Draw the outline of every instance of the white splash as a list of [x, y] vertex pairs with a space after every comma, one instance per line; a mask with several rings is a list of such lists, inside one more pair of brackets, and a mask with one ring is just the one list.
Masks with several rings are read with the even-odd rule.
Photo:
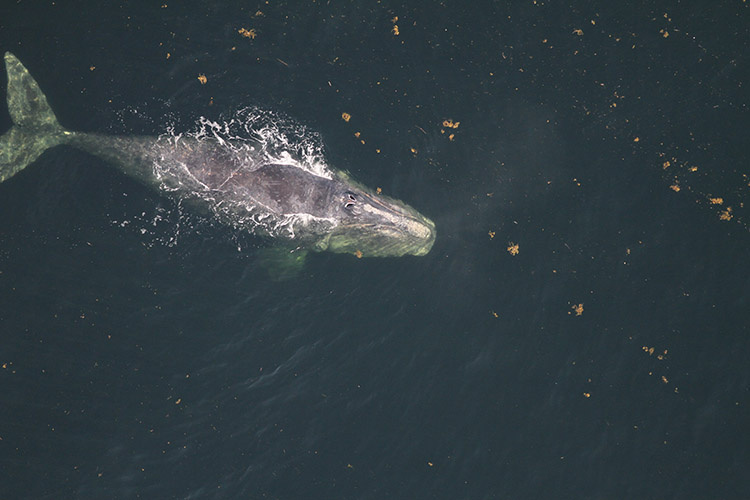
[[[154, 145], [152, 166], [154, 178], [159, 189], [178, 201], [178, 207], [192, 199], [200, 199], [217, 220], [235, 229], [238, 234], [247, 232], [266, 235], [272, 238], [296, 239], [306, 228], [332, 228], [338, 224], [334, 218], [323, 218], [304, 213], [276, 214], [256, 200], [249, 197], [234, 201], [218, 196], [216, 190], [203, 182], [173, 153], [175, 149], [192, 150], [199, 143], [210, 143], [220, 154], [236, 160], [237, 170], [258, 168], [264, 165], [277, 164], [299, 168], [310, 174], [331, 180], [335, 174], [326, 163], [323, 144], [320, 135], [301, 124], [278, 113], [253, 107], [247, 107], [236, 112], [228, 119], [213, 120], [205, 117], [196, 120], [191, 130], [178, 132], [176, 122], [171, 120]], [[178, 208], [178, 227], [168, 242], [170, 246], [176, 243], [181, 229], [191, 229], [194, 221], [186, 218]], [[133, 220], [150, 233], [163, 220], [157, 213], [152, 224], [145, 220]], [[113, 221], [125, 225], [132, 221]]]
[[235, 112], [229, 120], [217, 121], [204, 117], [197, 119], [194, 130], [184, 135], [197, 140], [211, 139], [241, 156], [251, 155], [258, 165], [273, 163], [297, 167], [317, 176], [331, 179], [334, 175], [325, 160], [323, 143], [318, 133], [295, 121], [278, 113], [254, 107], [248, 107]]

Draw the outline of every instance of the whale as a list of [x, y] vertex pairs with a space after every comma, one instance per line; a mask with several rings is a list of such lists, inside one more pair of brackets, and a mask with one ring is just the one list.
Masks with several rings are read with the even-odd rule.
[[215, 134], [202, 136], [174, 134], [154, 136], [127, 136], [68, 130], [61, 125], [36, 81], [15, 55], [5, 52], [4, 59], [7, 76], [7, 102], [12, 125], [0, 138], [0, 183], [8, 180], [36, 161], [46, 151], [60, 146], [77, 148], [102, 159], [126, 175], [197, 212], [235, 228], [271, 241], [273, 247], [303, 255], [308, 251], [352, 254], [358, 257], [382, 257], [423, 256], [430, 252], [436, 237], [435, 223], [404, 202], [384, 195], [357, 182], [346, 171], [330, 167], [314, 168], [295, 158], [294, 150], [270, 157], [253, 140], [227, 140]]

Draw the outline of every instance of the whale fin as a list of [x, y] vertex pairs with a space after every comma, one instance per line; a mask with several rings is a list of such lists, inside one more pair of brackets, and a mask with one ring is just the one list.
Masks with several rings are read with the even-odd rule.
[[270, 278], [275, 281], [283, 281], [297, 277], [304, 267], [307, 254], [307, 250], [297, 249], [293, 250], [283, 247], [267, 247], [260, 250], [258, 255], [261, 266], [265, 268]]
[[37, 83], [20, 61], [11, 52], [6, 52], [4, 56], [7, 74], [7, 104], [13, 124], [10, 130], [0, 136], [0, 182], [7, 180], [33, 162], [47, 149], [65, 142], [65, 136], [70, 134], [59, 123]]

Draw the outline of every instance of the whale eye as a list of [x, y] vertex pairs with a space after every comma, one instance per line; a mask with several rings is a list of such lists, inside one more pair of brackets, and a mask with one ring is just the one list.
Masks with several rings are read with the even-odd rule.
[[357, 200], [357, 199], [354, 194], [350, 192], [346, 192], [344, 195], [344, 207], [345, 209], [350, 211], [354, 207]]

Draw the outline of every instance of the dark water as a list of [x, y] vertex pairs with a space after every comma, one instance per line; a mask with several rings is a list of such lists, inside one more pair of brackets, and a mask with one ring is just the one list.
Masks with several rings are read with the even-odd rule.
[[[648, 2], [559, 4], [552, 2], [221, 2], [18, 2], [0, 6], [0, 50], [14, 52], [37, 78], [65, 127], [128, 134], [161, 133], [167, 117], [190, 127], [199, 116], [223, 117], [250, 103], [284, 113], [321, 132], [331, 164], [413, 205], [436, 221], [439, 238], [428, 257], [373, 260], [316, 254], [296, 280], [275, 282], [258, 263], [258, 242], [197, 218], [84, 153], [60, 147], [0, 187], [0, 498], [750, 498], [750, 342], [748, 82], [750, 10], [744, 2]], [[11, 120], [3, 107], [0, 126], [7, 130]], [[240, 28], [255, 29], [255, 39], [239, 35]]]

